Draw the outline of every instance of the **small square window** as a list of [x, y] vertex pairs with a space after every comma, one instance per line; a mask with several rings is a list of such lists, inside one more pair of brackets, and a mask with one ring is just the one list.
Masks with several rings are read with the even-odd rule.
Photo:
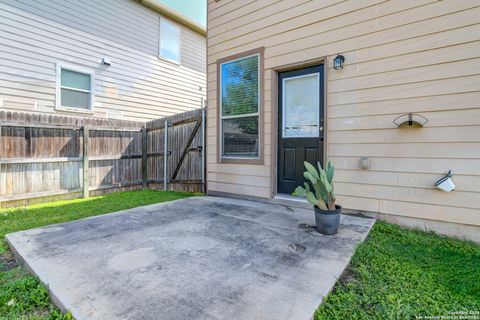
[[91, 111], [93, 107], [93, 81], [92, 73], [90, 72], [74, 68], [57, 65], [57, 86], [56, 109], [71, 109], [83, 111]]
[[159, 46], [159, 57], [176, 62], [176, 63], [180, 63], [180, 53], [181, 33], [181, 29], [176, 25], [163, 18], [160, 18]]

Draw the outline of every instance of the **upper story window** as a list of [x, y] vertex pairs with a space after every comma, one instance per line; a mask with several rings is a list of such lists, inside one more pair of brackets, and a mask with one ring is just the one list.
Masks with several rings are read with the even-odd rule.
[[93, 72], [79, 68], [60, 65], [57, 65], [57, 85], [56, 106], [57, 110], [62, 108], [74, 111], [91, 111], [93, 108]]
[[181, 31], [180, 27], [163, 18], [160, 18], [159, 44], [159, 57], [167, 59], [180, 64], [180, 53], [181, 35]]
[[260, 136], [259, 128], [260, 102], [260, 53], [251, 55], [221, 63], [219, 67], [220, 79], [220, 121], [221, 143], [221, 155], [222, 159], [234, 158], [235, 159], [260, 159], [260, 144], [259, 140]]

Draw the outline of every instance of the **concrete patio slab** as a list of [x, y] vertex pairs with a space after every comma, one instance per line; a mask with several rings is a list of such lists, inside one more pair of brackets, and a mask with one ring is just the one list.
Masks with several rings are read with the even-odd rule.
[[181, 319], [257, 319], [310, 319], [315, 309], [330, 290], [350, 260], [356, 245], [365, 238], [374, 222], [373, 219], [342, 215], [340, 231], [336, 236], [321, 236], [310, 227], [314, 222], [312, 210], [295, 209], [288, 206], [217, 197], [196, 197], [160, 204], [147, 206], [124, 211], [6, 235], [7, 239], [19, 259], [48, 286], [56, 303], [66, 310], [70, 310], [77, 320], [116, 319], [170, 320]]

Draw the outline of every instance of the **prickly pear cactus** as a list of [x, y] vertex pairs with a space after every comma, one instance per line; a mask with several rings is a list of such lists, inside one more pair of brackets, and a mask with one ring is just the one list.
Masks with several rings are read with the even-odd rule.
[[308, 182], [304, 182], [304, 187], [298, 186], [294, 191], [293, 195], [306, 198], [310, 204], [324, 210], [335, 210], [335, 200], [333, 183], [334, 167], [329, 160], [326, 167], [327, 168], [323, 169], [319, 161], [317, 164], [318, 170], [311, 164], [305, 161], [304, 163], [306, 171], [304, 173], [304, 177]]

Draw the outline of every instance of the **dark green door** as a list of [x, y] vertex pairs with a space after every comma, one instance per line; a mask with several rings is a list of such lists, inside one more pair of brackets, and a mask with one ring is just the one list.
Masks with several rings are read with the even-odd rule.
[[304, 181], [303, 173], [304, 169], [303, 161], [307, 161], [315, 165], [319, 160], [323, 167], [324, 130], [324, 107], [323, 76], [324, 68], [322, 64], [297, 70], [279, 73], [278, 90], [279, 94], [278, 101], [278, 153], [277, 192], [291, 194], [298, 185], [303, 185]]

